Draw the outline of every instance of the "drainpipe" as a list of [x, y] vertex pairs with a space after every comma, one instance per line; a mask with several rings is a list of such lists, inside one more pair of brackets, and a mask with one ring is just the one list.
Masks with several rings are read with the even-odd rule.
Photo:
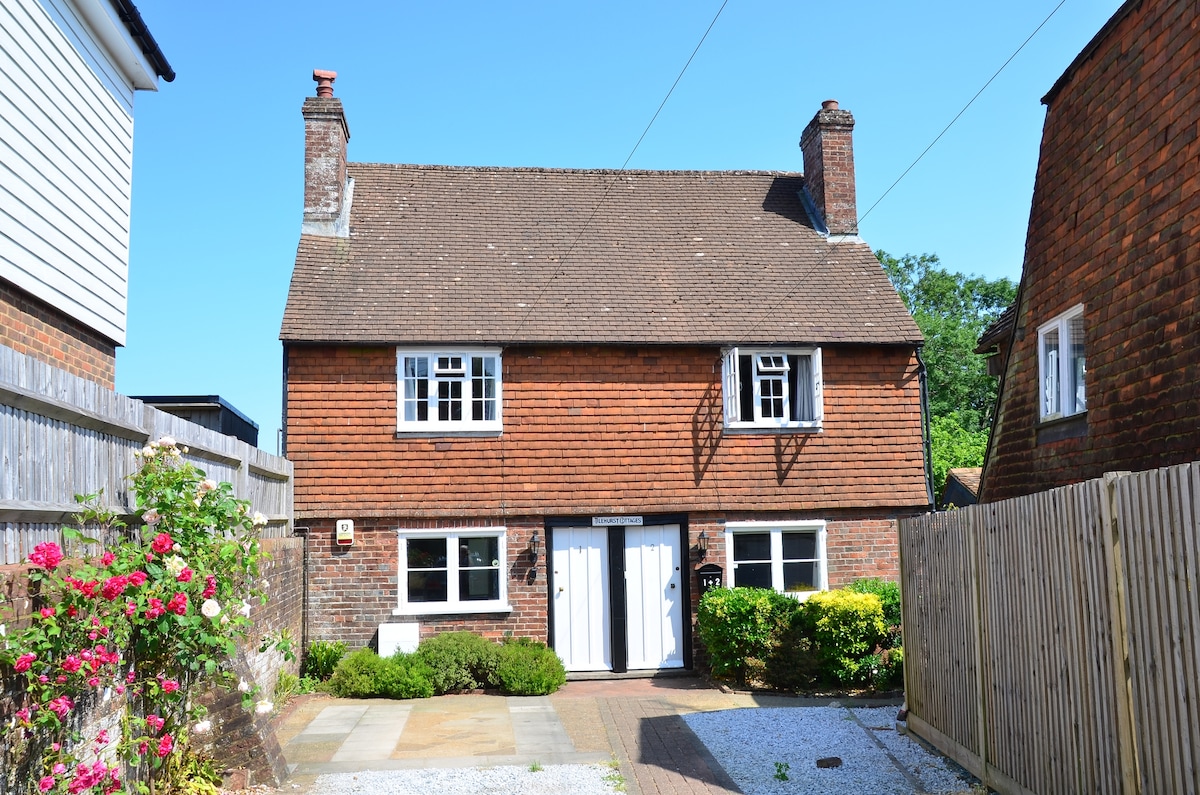
[[927, 498], [930, 511], [936, 510], [934, 499], [931, 445], [930, 418], [928, 399], [927, 368], [921, 356], [921, 345], [917, 345], [915, 351], [918, 364], [918, 371], [924, 456]]

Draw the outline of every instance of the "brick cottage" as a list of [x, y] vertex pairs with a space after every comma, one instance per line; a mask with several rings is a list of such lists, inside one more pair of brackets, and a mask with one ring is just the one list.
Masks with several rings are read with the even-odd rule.
[[527, 636], [548, 640], [572, 671], [690, 667], [700, 568], [710, 580], [804, 594], [868, 576], [896, 577], [896, 518], [929, 508], [922, 428], [920, 334], [868, 246], [857, 235], [850, 113], [827, 101], [801, 137], [806, 175], [776, 172], [632, 171], [464, 167], [347, 163], [349, 129], [329, 72], [317, 72], [318, 94], [303, 103], [306, 139], [304, 220], [283, 323], [286, 455], [294, 462], [297, 524], [309, 526], [309, 637], [404, 649], [433, 632], [466, 628], [494, 637]]

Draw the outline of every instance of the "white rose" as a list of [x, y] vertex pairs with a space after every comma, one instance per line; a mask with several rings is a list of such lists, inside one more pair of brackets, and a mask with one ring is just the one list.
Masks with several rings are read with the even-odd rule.
[[140, 453], [142, 457], [147, 458], [151, 458], [155, 455], [155, 450], [152, 446], [146, 445], [148, 446], [143, 447]]
[[152, 526], [158, 523], [161, 518], [156, 508], [151, 508], [142, 515], [143, 522], [148, 525]]
[[267, 517], [260, 512], [256, 511], [251, 518], [252, 525], [256, 527], [265, 526], [268, 522]]
[[240, 679], [239, 683], [237, 688], [239, 692], [249, 692], [250, 686], [248, 682], [244, 679]]
[[210, 619], [216, 618], [221, 613], [221, 605], [215, 600], [210, 598], [204, 601], [201, 608], [201, 613], [206, 617]]
[[241, 615], [245, 617], [249, 617], [251, 608], [251, 604], [247, 601], [243, 601], [242, 607], [238, 611]]
[[172, 555], [167, 557], [164, 563], [167, 570], [174, 577], [178, 577], [183, 570], [187, 565], [184, 559], [176, 555]]
[[165, 435], [158, 440], [158, 445], [164, 447], [172, 447], [176, 445], [176, 441], [173, 437]]
[[206, 719], [195, 724], [193, 728], [193, 733], [202, 734], [209, 732], [212, 727], [211, 721]]
[[214, 480], [205, 478], [198, 485], [198, 492], [205, 493], [213, 490], [217, 488], [217, 484]]
[[268, 700], [263, 700], [256, 703], [256, 714], [267, 714], [273, 711], [274, 707], [273, 703]]

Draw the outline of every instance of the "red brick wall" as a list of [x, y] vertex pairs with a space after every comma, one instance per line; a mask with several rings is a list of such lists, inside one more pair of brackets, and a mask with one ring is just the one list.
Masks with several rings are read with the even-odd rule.
[[21, 353], [97, 383], [109, 389], [114, 389], [116, 348], [112, 342], [45, 303], [7, 282], [0, 281], [0, 343]]
[[503, 354], [504, 434], [491, 437], [396, 438], [396, 364], [394, 348], [291, 347], [287, 349], [287, 455], [295, 464], [295, 504], [298, 518], [385, 516], [447, 518], [487, 516], [754, 510], [910, 509], [926, 502], [915, 356], [904, 349], [829, 348], [823, 349], [824, 431], [807, 434], [723, 434], [719, 352], [714, 348], [509, 348]]
[[[983, 499], [993, 501], [1095, 477], [1112, 470], [1142, 470], [1200, 459], [1200, 250], [1200, 61], [1200, 11], [1196, 4], [1151, 0], [1128, 12], [1049, 102], [1030, 222], [1018, 328], [1005, 378], [998, 427], [984, 477]], [[1047, 442], [1048, 426], [1038, 430], [1037, 326], [1083, 302], [1087, 367], [1086, 435]]]

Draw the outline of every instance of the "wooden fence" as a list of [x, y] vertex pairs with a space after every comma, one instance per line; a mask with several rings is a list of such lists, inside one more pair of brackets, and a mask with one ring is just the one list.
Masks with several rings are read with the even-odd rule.
[[900, 543], [909, 728], [949, 755], [998, 792], [1043, 795], [1066, 793], [1196, 793], [1200, 785], [1200, 462], [1135, 474], [1123, 473], [1022, 498], [900, 521]]
[[190, 449], [186, 456], [214, 480], [231, 482], [238, 497], [249, 500], [269, 521], [264, 537], [291, 536], [292, 512], [292, 465], [286, 459], [268, 454], [243, 442], [189, 422], [0, 346], [0, 544], [0, 564], [20, 564], [41, 541], [61, 541], [61, 527], [79, 511], [75, 496], [103, 491], [103, 505], [124, 515], [134, 513], [127, 477], [136, 469], [135, 453], [150, 441], [169, 435]]

